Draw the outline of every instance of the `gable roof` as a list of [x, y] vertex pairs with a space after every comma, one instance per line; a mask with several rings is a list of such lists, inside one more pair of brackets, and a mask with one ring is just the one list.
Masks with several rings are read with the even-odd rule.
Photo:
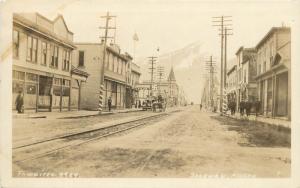
[[53, 23], [57, 22], [59, 19], [62, 19], [63, 23], [65, 27], [69, 33], [74, 34], [74, 33], [69, 30], [63, 17], [61, 14], [57, 14], [59, 15], [53, 20]]
[[290, 28], [288, 27], [272, 27], [269, 31], [261, 40], [256, 46], [255, 48], [257, 49], [261, 47], [275, 32], [282, 31], [290, 32]]

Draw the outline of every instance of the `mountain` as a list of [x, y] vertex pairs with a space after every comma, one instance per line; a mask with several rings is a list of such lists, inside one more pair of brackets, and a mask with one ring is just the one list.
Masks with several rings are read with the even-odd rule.
[[[184, 91], [189, 101], [193, 101], [195, 103], [200, 103], [201, 99], [201, 95], [207, 73], [206, 66], [206, 62], [209, 58], [211, 54], [209, 54], [201, 43], [202, 42], [195, 42], [183, 47], [183, 48], [166, 53], [160, 54], [156, 66], [163, 66], [165, 71], [164, 74], [164, 80], [168, 77], [172, 65], [174, 70], [176, 80], [179, 85]], [[150, 67], [147, 56], [143, 58], [139, 58], [137, 61], [141, 67], [142, 77], [141, 75], [141, 80], [150, 80], [150, 72], [148, 68]], [[218, 66], [216, 70], [218, 72]]]

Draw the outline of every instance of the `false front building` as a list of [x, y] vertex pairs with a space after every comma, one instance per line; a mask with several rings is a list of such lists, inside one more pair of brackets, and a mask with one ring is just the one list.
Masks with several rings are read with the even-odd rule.
[[[106, 47], [106, 52], [104, 64], [104, 71], [102, 71], [103, 65], [103, 43], [76, 43], [77, 48], [75, 54], [75, 58], [78, 62], [78, 67], [84, 67], [84, 69], [88, 71], [90, 75], [88, 80], [82, 89], [81, 98], [81, 105], [82, 109], [91, 110], [98, 110], [99, 104], [99, 96], [102, 74], [104, 72], [104, 80], [103, 108], [106, 109], [108, 108], [108, 98], [111, 97], [113, 109], [120, 109], [130, 107], [133, 102], [133, 94], [131, 85], [130, 68], [132, 59], [130, 55], [126, 53], [122, 55], [120, 48], [115, 44], [111, 44]], [[138, 71], [135, 69], [136, 73]]]
[[260, 110], [263, 115], [273, 117], [285, 117], [289, 119], [291, 118], [291, 74], [290, 70], [291, 58], [291, 33], [290, 28], [286, 27], [273, 27], [260, 42], [256, 45], [257, 53], [257, 76], [255, 77], [258, 84], [258, 97], [261, 102], [261, 106]]
[[75, 48], [73, 41], [73, 34], [67, 27], [63, 17], [59, 15], [52, 21], [37, 13], [22, 13], [13, 15], [13, 92], [13, 109], [15, 109], [15, 101], [17, 96], [20, 92], [24, 94], [24, 110], [30, 110], [41, 111], [64, 110], [79, 109], [79, 97], [81, 87], [88, 77], [88, 73], [83, 69], [79, 69], [72, 64], [72, 53]]

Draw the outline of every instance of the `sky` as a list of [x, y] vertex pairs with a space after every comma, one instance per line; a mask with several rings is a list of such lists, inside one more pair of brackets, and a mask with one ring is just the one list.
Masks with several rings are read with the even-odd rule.
[[[187, 1], [179, 0], [166, 0], [162, 1], [148, 0], [114, 0], [110, 1], [98, 0], [56, 0], [48, 1], [44, 0], [38, 1], [29, 0], [27, 1], [8, 1], [7, 9], [11, 8], [16, 12], [31, 12], [36, 11], [53, 20], [59, 14], [63, 15], [68, 27], [74, 34], [74, 42], [100, 42], [100, 37], [104, 33], [98, 28], [105, 25], [104, 19], [100, 18], [108, 11], [113, 15], [118, 16], [111, 23], [113, 27], [116, 20], [116, 42], [121, 48], [122, 52], [128, 52], [142, 61], [146, 57], [154, 55], [162, 56], [165, 54], [179, 50], [190, 44], [195, 43], [201, 44], [201, 51], [198, 53], [214, 55], [218, 65], [220, 53], [220, 38], [218, 34], [218, 28], [212, 26], [212, 16], [232, 16], [232, 23], [233, 35], [228, 37], [228, 59], [234, 59], [235, 53], [240, 46], [249, 47], [254, 47], [272, 27], [284, 25], [289, 26], [293, 25], [295, 13], [298, 9], [289, 1], [201, 1], [191, 0]], [[200, 101], [199, 95], [203, 86], [195, 87], [195, 93], [190, 88], [188, 94], [191, 100]], [[134, 50], [133, 36], [136, 32], [140, 40], [136, 44], [135, 55]], [[182, 88], [190, 87], [183, 82]], [[31, 6], [27, 6], [30, 2], [34, 2]], [[113, 37], [113, 31], [108, 34]], [[137, 62], [137, 64], [143, 65], [143, 62]], [[159, 48], [159, 53], [155, 50]]]

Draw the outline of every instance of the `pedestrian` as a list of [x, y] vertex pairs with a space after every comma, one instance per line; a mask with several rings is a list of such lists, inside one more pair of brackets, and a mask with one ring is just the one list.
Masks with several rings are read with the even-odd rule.
[[233, 115], [235, 115], [236, 109], [236, 102], [234, 100], [232, 103], [233, 113]]
[[112, 100], [110, 96], [108, 99], [108, 106], [110, 112], [111, 110], [111, 108]]
[[24, 112], [23, 109], [24, 99], [23, 98], [23, 94], [20, 90], [19, 93], [17, 97], [15, 102], [17, 111], [19, 112], [17, 113], [23, 113]]
[[202, 104], [200, 104], [200, 112], [202, 109]]
[[240, 102], [240, 115], [243, 116], [244, 114], [244, 107], [245, 109], [244, 104], [245, 104], [243, 100]]
[[247, 118], [250, 114], [251, 107], [251, 103], [247, 100], [245, 103], [246, 114], [247, 116]]
[[257, 99], [259, 98], [256, 98], [255, 105], [255, 109], [256, 117], [257, 117], [260, 109], [260, 105], [261, 105], [259, 100]]

